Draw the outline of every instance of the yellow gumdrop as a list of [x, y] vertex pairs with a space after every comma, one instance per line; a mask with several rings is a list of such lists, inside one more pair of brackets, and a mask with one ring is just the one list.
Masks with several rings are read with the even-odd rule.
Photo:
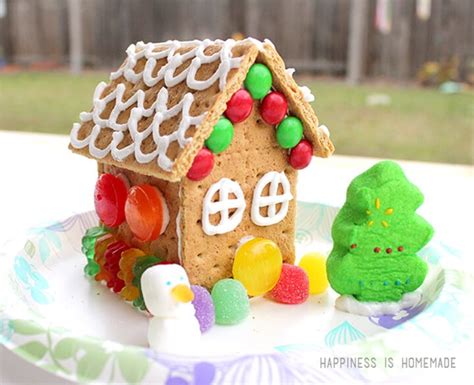
[[121, 257], [119, 263], [120, 270], [118, 273], [118, 277], [122, 279], [125, 283], [125, 287], [121, 290], [120, 295], [123, 298], [128, 301], [132, 301], [139, 297], [139, 290], [132, 283], [134, 276], [133, 272], [133, 268], [136, 262], [137, 258], [146, 255], [142, 250], [135, 248], [130, 248], [121, 253]]
[[134, 286], [126, 286], [120, 291], [120, 295], [124, 300], [129, 301], [133, 301], [138, 298], [139, 294], [140, 294], [138, 288]]
[[109, 244], [116, 241], [115, 237], [110, 233], [104, 235], [96, 240], [94, 251], [94, 257], [96, 261], [100, 268], [99, 272], [95, 275], [95, 280], [99, 282], [103, 280], [107, 282], [110, 280], [111, 276], [104, 268], [105, 260], [104, 254]]
[[250, 296], [256, 296], [265, 294], [275, 286], [280, 276], [282, 267], [282, 255], [278, 246], [272, 241], [262, 238], [255, 238], [248, 241], [239, 247], [235, 255], [232, 272], [234, 278], [242, 283]]
[[326, 257], [319, 253], [315, 252], [311, 252], [304, 255], [300, 261], [299, 266], [307, 273], [309, 280], [309, 294], [320, 294], [324, 292], [328, 287], [329, 283], [327, 278], [326, 267]]

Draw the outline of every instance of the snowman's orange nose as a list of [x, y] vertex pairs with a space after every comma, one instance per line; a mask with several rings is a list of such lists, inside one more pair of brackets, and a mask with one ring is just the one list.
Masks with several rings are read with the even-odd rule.
[[186, 303], [191, 302], [194, 298], [194, 294], [188, 286], [184, 284], [178, 284], [171, 290], [171, 294], [174, 299], [179, 302]]

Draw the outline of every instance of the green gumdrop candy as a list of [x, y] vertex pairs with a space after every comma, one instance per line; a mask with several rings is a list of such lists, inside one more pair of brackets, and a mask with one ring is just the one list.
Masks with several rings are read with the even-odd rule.
[[97, 238], [107, 233], [107, 229], [102, 226], [98, 226], [87, 229], [87, 230], [81, 241], [82, 245], [81, 250], [86, 256], [88, 260], [93, 260], [95, 251], [94, 249]]
[[284, 118], [277, 128], [276, 135], [277, 141], [282, 148], [289, 149], [295, 147], [299, 143], [303, 136], [303, 125], [300, 119], [292, 116]]
[[94, 257], [94, 248], [96, 240], [96, 237], [84, 236], [82, 239], [82, 245], [81, 250], [88, 260], [92, 260]]
[[263, 64], [257, 63], [251, 66], [248, 72], [244, 83], [245, 87], [250, 93], [254, 99], [260, 99], [267, 95], [270, 90], [272, 86], [272, 75], [268, 67]]
[[146, 255], [137, 258], [135, 264], [133, 268], [134, 279], [132, 280], [132, 284], [140, 289], [141, 283], [141, 277], [145, 270], [152, 266], [157, 264], [161, 262], [161, 258], [154, 256], [150, 255]]
[[245, 319], [249, 315], [250, 309], [249, 301], [245, 287], [238, 281], [233, 279], [232, 279], [224, 279], [217, 282], [212, 289], [211, 295], [215, 309], [215, 320], [216, 324], [225, 325], [231, 325], [239, 323]]
[[221, 117], [216, 125], [214, 126], [213, 131], [209, 138], [205, 142], [206, 147], [216, 154], [220, 153], [227, 149], [231, 143], [234, 135], [234, 129], [231, 121], [226, 118]]
[[92, 237], [96, 238], [103, 235], [107, 233], [107, 229], [103, 226], [97, 226], [87, 229], [87, 230], [85, 234], [86, 237]]
[[93, 260], [89, 260], [87, 264], [85, 265], [84, 270], [85, 274], [88, 276], [94, 276], [99, 272], [100, 268], [100, 266]]
[[146, 310], [146, 307], [144, 303], [144, 299], [142, 295], [138, 296], [133, 302], [133, 306], [141, 310]]
[[348, 188], [346, 201], [336, 217], [332, 227], [333, 248], [327, 260], [328, 279], [333, 289], [341, 295], [351, 295], [360, 301], [378, 302], [399, 301], [405, 293], [414, 291], [423, 283], [429, 267], [416, 253], [428, 243], [433, 234], [433, 227], [414, 211], [423, 203], [423, 195], [416, 186], [409, 182], [398, 164], [390, 161], [382, 161], [354, 179]]

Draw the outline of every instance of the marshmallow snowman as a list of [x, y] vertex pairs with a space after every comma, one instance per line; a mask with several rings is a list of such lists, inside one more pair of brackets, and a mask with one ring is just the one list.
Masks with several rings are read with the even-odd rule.
[[186, 272], [180, 265], [174, 264], [158, 265], [146, 269], [141, 278], [141, 288], [146, 306], [152, 317], [149, 322], [148, 339], [150, 347], [160, 352], [174, 353], [193, 350], [197, 345], [201, 336], [199, 324], [195, 316], [195, 309], [191, 302], [194, 298]]

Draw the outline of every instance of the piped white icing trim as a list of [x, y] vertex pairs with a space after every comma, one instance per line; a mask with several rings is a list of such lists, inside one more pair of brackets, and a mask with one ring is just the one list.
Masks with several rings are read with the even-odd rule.
[[370, 316], [393, 315], [397, 314], [400, 310], [410, 308], [420, 303], [423, 295], [419, 292], [412, 292], [410, 293], [405, 293], [400, 301], [396, 302], [358, 302], [353, 296], [345, 295], [341, 296], [336, 299], [335, 306], [339, 310], [354, 314], [365, 316]]
[[318, 130], [324, 134], [325, 136], [330, 137], [330, 132], [327, 126], [325, 125], [320, 125], [319, 127], [318, 125]]
[[299, 86], [299, 88], [303, 94], [303, 97], [306, 102], [312, 102], [315, 100], [315, 96], [312, 93], [310, 89], [306, 86]]
[[[242, 189], [238, 183], [227, 178], [222, 179], [210, 186], [203, 200], [202, 217], [202, 227], [204, 232], [208, 235], [213, 235], [226, 233], [235, 229], [241, 222], [246, 205], [246, 203]], [[217, 225], [213, 225], [210, 221], [210, 215], [220, 213], [220, 220]], [[219, 197], [218, 201], [213, 202], [213, 197], [218, 191]], [[229, 209], [236, 209], [236, 211], [229, 216]], [[229, 196], [232, 192], [236, 198], [229, 199]]]
[[[251, 218], [254, 223], [259, 226], [266, 226], [273, 225], [281, 221], [286, 215], [288, 211], [289, 203], [293, 198], [290, 187], [289, 181], [283, 171], [279, 173], [274, 171], [272, 171], [265, 174], [257, 183], [254, 191], [251, 212]], [[262, 216], [259, 209], [263, 207], [268, 207], [267, 216]], [[268, 196], [262, 196], [263, 191], [268, 184], [270, 184]], [[278, 188], [281, 183], [283, 190], [283, 194], [278, 194]], [[281, 204], [280, 210], [276, 212], [277, 204]]]
[[256, 45], [260, 52], [261, 51], [265, 51], [265, 44], [268, 44], [274, 48], [275, 48], [274, 44], [273, 43], [270, 39], [264, 39], [264, 41], [261, 41], [252, 37], [248, 37], [242, 41], [248, 41]]
[[[168, 89], [184, 81], [191, 90], [205, 90], [218, 81], [220, 90], [224, 90], [229, 71], [240, 66], [242, 57], [232, 57], [232, 49], [238, 42], [231, 39], [223, 41], [206, 39], [189, 41], [169, 41], [162, 43], [139, 43], [130, 45], [126, 50], [127, 58], [123, 65], [116, 71], [111, 73], [110, 79], [115, 80], [123, 76], [127, 81], [136, 84], [142, 81], [149, 87], [154, 87], [159, 81], [164, 80], [164, 86], [157, 95], [155, 100], [149, 108], [145, 108], [145, 92], [139, 89], [125, 101], [124, 97], [126, 89], [125, 84], [120, 84], [111, 92], [103, 97], [107, 85], [103, 82], [98, 84], [94, 93], [92, 112], [81, 112], [80, 117], [81, 123], [93, 121], [93, 127], [87, 137], [79, 139], [80, 123], [74, 123], [70, 135], [71, 145], [78, 149], [88, 147], [90, 155], [99, 160], [110, 154], [116, 161], [123, 161], [132, 154], [138, 163], [145, 164], [155, 161], [162, 170], [170, 172], [175, 162], [167, 156], [168, 147], [176, 141], [181, 149], [191, 142], [193, 138], [186, 138], [187, 130], [192, 126], [198, 126], [204, 118], [206, 113], [196, 116], [191, 116], [189, 110], [194, 101], [193, 93], [186, 93], [176, 105], [168, 110]], [[221, 60], [215, 73], [205, 80], [197, 80], [196, 75], [201, 65]], [[160, 125], [167, 120], [178, 115], [182, 116], [178, 129], [167, 136], [160, 134]], [[104, 127], [114, 130], [111, 142], [103, 149], [96, 146], [96, 140]], [[260, 41], [250, 37], [244, 40], [253, 43], [261, 51], [265, 51], [265, 43], [274, 46], [270, 40]], [[142, 143], [151, 136], [156, 148], [148, 153], [142, 152]], [[305, 101], [312, 102], [314, 97], [308, 87], [300, 87]], [[210, 55], [204, 54], [205, 48], [215, 44], [220, 44], [222, 49]], [[104, 119], [100, 117], [108, 104], [115, 101], [115, 105], [108, 118]], [[119, 114], [132, 107], [130, 115], [126, 122], [118, 123]], [[123, 148], [118, 148], [125, 136], [125, 131], [129, 131], [132, 142]], [[139, 121], [152, 117], [150, 125], [138, 132]], [[192, 63], [176, 76], [176, 69], [190, 58]], [[135, 72], [135, 67], [141, 58], [147, 59], [145, 65], [140, 72]], [[158, 60], [167, 58], [167, 64], [163, 66], [153, 76]], [[181, 48], [192, 47], [189, 51], [182, 54], [176, 52]], [[290, 77], [294, 72], [294, 68], [289, 68], [285, 70]]]
[[290, 68], [286, 68], [285, 71], [288, 76], [292, 78], [296, 70], [295, 68], [289, 67]]
[[[94, 125], [89, 135], [83, 139], [78, 138], [80, 124], [74, 123], [70, 136], [72, 146], [79, 149], [88, 147], [90, 155], [98, 159], [104, 158], [110, 153], [115, 160], [121, 161], [133, 154], [138, 163], [149, 163], [155, 160], [160, 168], [166, 171], [171, 171], [174, 162], [166, 154], [171, 143], [177, 142], [182, 149], [193, 139], [185, 137], [190, 126], [198, 126], [204, 118], [205, 113], [198, 116], [191, 116], [189, 111], [194, 99], [193, 93], [186, 93], [176, 105], [168, 109], [168, 89], [184, 81], [191, 90], [205, 90], [218, 81], [220, 91], [224, 89], [229, 71], [234, 68], [239, 68], [242, 57], [232, 57], [232, 49], [237, 42], [231, 39], [224, 41], [220, 40], [212, 41], [207, 39], [202, 41], [197, 40], [189, 42], [170, 41], [156, 44], [140, 42], [127, 48], [127, 59], [121, 67], [110, 75], [112, 81], [122, 76], [134, 84], [142, 81], [149, 87], [156, 85], [159, 81], [164, 80], [164, 86], [157, 95], [155, 100], [149, 108], [145, 108], [145, 92], [139, 89], [125, 101], [124, 97], [126, 89], [125, 84], [120, 84], [109, 94], [103, 95], [107, 85], [103, 82], [99, 83], [94, 94], [92, 112], [84, 112], [80, 114], [81, 123], [93, 121]], [[182, 117], [178, 129], [169, 135], [160, 135], [160, 125], [165, 121], [181, 113]], [[196, 80], [196, 74], [203, 64], [212, 63], [220, 59], [220, 63], [215, 73], [205, 80]], [[104, 149], [98, 148], [95, 142], [104, 127], [113, 129], [112, 140]], [[157, 149], [149, 153], [144, 153], [141, 148], [143, 141], [151, 136]], [[121, 113], [133, 106], [128, 121], [119, 124], [117, 120]], [[203, 54], [207, 47], [216, 43], [221, 45], [221, 50], [210, 55]], [[142, 119], [153, 117], [150, 126], [138, 132], [138, 124]], [[119, 150], [119, 147], [127, 129], [133, 142]], [[100, 117], [108, 104], [115, 101], [115, 105], [108, 118], [104, 119]], [[155, 76], [153, 75], [157, 62], [160, 58], [167, 58], [167, 64], [161, 67]], [[134, 69], [138, 61], [146, 57], [146, 63], [142, 71], [137, 73]], [[191, 58], [191, 64], [178, 75], [174, 75], [177, 68]], [[178, 48], [193, 46], [184, 54], [177, 53]]]
[[[312, 102], [315, 100], [315, 96], [312, 93], [311, 89], [306, 86], [298, 86], [303, 95], [304, 100], [307, 102]], [[296, 70], [293, 68], [287, 68], [285, 71], [288, 77], [293, 78], [293, 76]]]

